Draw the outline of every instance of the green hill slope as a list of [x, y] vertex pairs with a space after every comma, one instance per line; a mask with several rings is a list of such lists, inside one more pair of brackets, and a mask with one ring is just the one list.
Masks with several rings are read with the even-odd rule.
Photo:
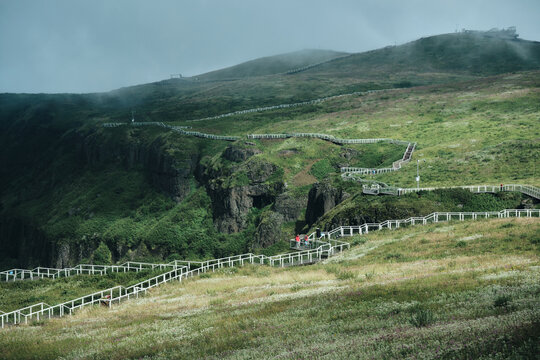
[[450, 72], [461, 74], [490, 75], [514, 71], [537, 69], [540, 67], [540, 42], [494, 36], [480, 32], [442, 34], [424, 38], [399, 46], [392, 46], [381, 49], [353, 55], [349, 57], [333, 61], [307, 71], [310, 75], [321, 74], [339, 76], [346, 74], [353, 77], [368, 76], [374, 77], [384, 72], [396, 73], [410, 71], [415, 73]]
[[[525, 70], [540, 69], [540, 42], [487, 36], [483, 33], [455, 33], [424, 38], [407, 44], [370, 51], [340, 58], [340, 53], [317, 51], [312, 60], [306, 51], [259, 59], [230, 68], [207, 74], [212, 81], [204, 81], [204, 75], [198, 79], [174, 79], [122, 89], [99, 96], [100, 102], [95, 105], [106, 104], [115, 119], [121, 118], [125, 119], [127, 110], [135, 106], [143, 119], [166, 120], [195, 119], [249, 108], [304, 101], [325, 96], [372, 89], [418, 86], [468, 80], [485, 76]], [[295, 68], [297, 64], [312, 64], [333, 56], [337, 59], [301, 72], [289, 75], [277, 74]], [[114, 113], [113, 109], [123, 110], [121, 117]], [[249, 77], [248, 74], [269, 75], [260, 77]]]
[[[392, 138], [419, 142], [413, 160], [421, 159], [422, 185], [462, 185], [482, 183], [527, 183], [538, 185], [537, 166], [540, 71], [530, 71], [486, 77], [462, 66], [465, 60], [454, 59], [473, 42], [472, 34], [453, 34], [421, 40], [404, 46], [346, 57], [292, 75], [271, 75], [232, 81], [194, 81], [177, 79], [122, 89], [107, 94], [0, 95], [0, 250], [4, 255], [0, 267], [43, 265], [63, 266], [92, 260], [93, 251], [102, 240], [111, 248], [114, 260], [140, 258], [150, 259], [219, 257], [272, 245], [270, 251], [278, 251], [287, 237], [296, 232], [309, 230], [305, 218], [308, 194], [314, 183], [322, 180], [351, 197], [338, 206], [319, 224], [341, 221], [358, 222], [365, 202], [358, 184], [341, 182], [337, 173], [340, 166], [387, 166], [402, 156], [403, 148], [390, 144], [344, 146], [314, 139], [246, 140], [247, 133], [306, 132], [326, 133], [343, 138]], [[186, 122], [190, 119], [251, 107], [306, 99], [362, 89], [410, 86], [419, 83], [428, 85], [377, 93], [341, 97], [311, 105], [234, 116], [199, 122]], [[513, 60], [512, 44], [528, 44], [531, 56], [528, 64], [508, 60], [502, 68], [498, 58], [485, 64], [489, 72], [512, 71], [535, 66], [536, 43], [485, 37], [465, 54], [495, 54], [495, 49]], [[101, 128], [103, 122], [129, 120], [134, 108], [137, 120], [169, 121], [174, 125], [191, 125], [195, 131], [244, 137], [233, 144], [184, 136], [156, 127], [135, 127]], [[452, 209], [461, 204], [459, 195], [447, 195], [447, 202], [428, 197], [413, 199], [396, 217]], [[414, 186], [415, 166], [407, 165], [402, 170], [375, 178], [397, 186]], [[525, 198], [515, 197], [469, 202], [499, 209], [502, 203], [521, 207]], [[372, 209], [384, 207], [398, 209], [391, 200], [375, 200]], [[409, 56], [404, 49], [422, 45], [423, 50]], [[389, 71], [378, 71], [376, 57], [383, 59], [380, 64]], [[423, 68], [434, 60], [436, 53], [440, 62]], [[367, 71], [354, 72], [355, 65]], [[381, 211], [386, 217], [397, 213]]]
[[323, 62], [346, 55], [347, 53], [326, 50], [308, 49], [299, 51], [283, 54], [260, 58], [242, 63], [237, 65], [196, 76], [200, 81], [217, 80], [227, 80], [248, 77], [271, 75], [284, 73], [290, 70], [304, 67], [309, 65]]
[[219, 359], [264, 358], [270, 355], [280, 358], [364, 359], [381, 358], [535, 359], [539, 351], [540, 323], [539, 220], [522, 218], [430, 225], [377, 233], [355, 238], [351, 250], [322, 264], [291, 268], [274, 268], [259, 266], [225, 269], [180, 283], [171, 283], [152, 290], [145, 298], [129, 301], [110, 310], [101, 306], [83, 311], [71, 317], [0, 330], [0, 342], [4, 358], [29, 358], [52, 359], [61, 356], [68, 359], [173, 358], [181, 359], [202, 358]]

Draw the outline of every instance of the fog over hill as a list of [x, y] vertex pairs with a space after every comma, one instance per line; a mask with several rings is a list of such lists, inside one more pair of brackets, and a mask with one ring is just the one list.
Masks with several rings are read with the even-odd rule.
[[283, 0], [269, 2], [244, 0], [217, 1], [213, 0], [194, 2], [163, 0], [153, 4], [140, 0], [97, 0], [92, 2], [56, 0], [53, 5], [39, 1], [0, 1], [0, 92], [52, 93], [69, 92], [83, 93], [103, 91], [161, 80], [178, 73], [189, 77], [263, 57], [306, 49], [326, 49], [350, 53], [358, 53], [387, 46], [404, 44], [420, 37], [469, 29], [487, 30], [493, 27], [505, 28], [516, 24], [523, 39], [540, 39], [537, 15], [540, 11], [539, 1], [529, 0], [508, 1], [496, 0], [489, 2], [474, 0], [404, 2], [395, 0], [379, 1], [338, 0], [333, 2], [300, 0], [292, 2]]

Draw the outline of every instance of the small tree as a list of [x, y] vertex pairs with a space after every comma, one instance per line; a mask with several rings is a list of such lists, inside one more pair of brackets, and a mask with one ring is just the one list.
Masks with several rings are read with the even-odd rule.
[[93, 263], [97, 265], [110, 265], [112, 262], [112, 255], [110, 250], [106, 244], [102, 241], [94, 252], [93, 257]]

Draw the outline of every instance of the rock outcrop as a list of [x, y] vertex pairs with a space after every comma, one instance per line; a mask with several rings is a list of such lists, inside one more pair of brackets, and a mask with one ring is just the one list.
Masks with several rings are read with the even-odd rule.
[[308, 225], [312, 225], [322, 216], [344, 200], [349, 197], [349, 194], [326, 183], [315, 183], [309, 192], [306, 213], [306, 221]]
[[298, 219], [307, 205], [307, 196], [296, 197], [286, 192], [279, 195], [275, 200], [273, 207], [274, 211], [282, 215], [285, 222], [294, 221]]
[[80, 155], [83, 161], [92, 166], [112, 161], [123, 164], [125, 168], [130, 169], [141, 166], [147, 174], [153, 186], [162, 191], [176, 201], [180, 202], [190, 193], [190, 182], [199, 159], [196, 154], [186, 154], [182, 156], [175, 153], [174, 149], [170, 149], [163, 139], [159, 138], [150, 144], [144, 144], [136, 139], [122, 143], [111, 141], [91, 134], [81, 139]]
[[[243, 230], [247, 226], [249, 213], [252, 208], [262, 208], [273, 203], [277, 195], [283, 192], [284, 184], [280, 178], [274, 176], [279, 169], [276, 165], [263, 160], [255, 158], [230, 167], [219, 163], [209, 163], [203, 171], [204, 176], [201, 180], [205, 185], [212, 202], [214, 223], [218, 231], [226, 233], [235, 233]], [[230, 150], [235, 148], [230, 146], [221, 156], [227, 159], [240, 159], [254, 153], [249, 149]]]
[[229, 145], [223, 153], [223, 157], [228, 160], [235, 162], [241, 162], [245, 161], [252, 156], [262, 152], [256, 148], [250, 147], [246, 148], [233, 145]]
[[283, 239], [283, 235], [281, 231], [281, 227], [284, 221], [283, 216], [280, 214], [272, 211], [268, 211], [263, 214], [257, 227], [255, 235], [254, 243], [254, 247], [261, 248], [269, 247], [274, 244]]

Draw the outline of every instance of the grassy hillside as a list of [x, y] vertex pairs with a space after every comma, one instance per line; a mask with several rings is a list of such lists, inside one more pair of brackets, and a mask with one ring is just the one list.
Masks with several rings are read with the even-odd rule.
[[[52, 264], [62, 243], [74, 247], [70, 254], [81, 253], [83, 257], [74, 261], [91, 260], [92, 252], [101, 240], [109, 244], [115, 260], [138, 258], [145, 260], [218, 257], [248, 251], [252, 246], [256, 229], [266, 211], [272, 210], [271, 202], [263, 204], [248, 215], [249, 226], [237, 234], [220, 234], [215, 227], [211, 200], [195, 167], [186, 179], [191, 190], [181, 203], [176, 203], [151, 179], [162, 170], [136, 160], [155, 154], [168, 154], [177, 168], [189, 168], [195, 159], [202, 167], [211, 164], [222, 172], [218, 177], [226, 184], [241, 186], [248, 184], [245, 171], [238, 171], [238, 165], [248, 170], [250, 162], [234, 163], [223, 158], [223, 151], [230, 144], [183, 136], [157, 127], [102, 129], [97, 121], [86, 122], [79, 130], [73, 130], [67, 125], [45, 125], [40, 114], [29, 112], [28, 120], [15, 122], [3, 134], [6, 140], [2, 198], [3, 219], [4, 267]], [[414, 163], [419, 158], [422, 186], [516, 183], [540, 185], [537, 166], [540, 149], [538, 126], [540, 71], [504, 75], [460, 83], [403, 89], [361, 96], [343, 97], [311, 106], [257, 113], [195, 123], [175, 122], [180, 125], [191, 124], [196, 131], [243, 136], [248, 133], [303, 132], [322, 132], [345, 138], [387, 137], [419, 142], [413, 161], [398, 172], [368, 178], [403, 187], [415, 186], [416, 167]], [[319, 139], [292, 139], [283, 140], [255, 140], [253, 146], [240, 142], [234, 146], [252, 148], [260, 152], [252, 158], [259, 163], [272, 163], [278, 170], [271, 181], [287, 183], [287, 194], [299, 199], [306, 196], [313, 183], [325, 180], [345, 189], [352, 197], [334, 210], [321, 224], [337, 226], [337, 219], [356, 224], [368, 218], [377, 221], [408, 216], [455, 209], [460, 204], [459, 197], [446, 202], [426, 197], [405, 200], [404, 207], [394, 206], [403, 200], [387, 198], [374, 204], [367, 198], [355, 195], [361, 191], [361, 184], [341, 183], [338, 173], [339, 165], [374, 167], [387, 166], [402, 156], [403, 147], [387, 144], [339, 146]], [[294, 221], [283, 224], [281, 237], [284, 241], [296, 231], [306, 231], [302, 212]], [[521, 206], [522, 197], [509, 204], [488, 201], [489, 210]], [[28, 142], [8, 140], [28, 133], [32, 152], [24, 148]], [[377, 208], [383, 206], [399, 210], [379, 213], [367, 208], [364, 204]]]
[[203, 74], [196, 76], [199, 80], [204, 81], [228, 80], [249, 77], [270, 75], [284, 73], [290, 70], [304, 67], [310, 65], [327, 61], [348, 54], [346, 53], [327, 50], [307, 49], [305, 50], [260, 58], [242, 63], [234, 66]]
[[508, 72], [511, 67], [513, 71], [537, 69], [540, 65], [540, 43], [518, 39], [512, 40], [490, 36], [480, 33], [465, 33], [461, 32], [423, 38], [400, 46], [390, 46], [383, 49], [357, 54], [325, 64], [307, 71], [310, 75], [319, 74], [342, 76], [347, 73], [354, 77], [361, 76], [378, 77], [384, 72], [395, 73], [409, 71], [416, 75], [433, 71], [442, 73], [449, 72], [460, 74], [490, 75]]
[[[343, 97], [304, 107], [233, 116], [221, 119], [193, 123], [181, 122], [177, 124], [192, 124], [197, 130], [220, 134], [240, 135], [250, 133], [321, 132], [344, 138], [391, 138], [419, 142], [412, 161], [421, 160], [422, 183], [426, 186], [483, 183], [505, 183], [522, 182], [539, 185], [537, 160], [540, 155], [540, 129], [537, 125], [540, 114], [540, 72], [534, 71], [491, 77], [448, 85], [437, 85], [390, 91], [360, 96]], [[415, 186], [416, 167], [410, 164], [400, 171], [380, 176], [376, 178], [403, 187]], [[291, 139], [284, 141], [290, 146], [299, 140]], [[367, 149], [359, 145], [358, 149]]]
[[286, 75], [278, 74], [305, 64], [312, 64], [331, 57], [340, 57], [340, 53], [321, 51], [304, 51], [259, 59], [230, 68], [203, 75], [198, 78], [174, 79], [121, 89], [105, 94], [94, 94], [88, 97], [96, 107], [107, 109], [107, 118], [126, 120], [132, 107], [137, 110], [141, 119], [166, 120], [195, 119], [248, 108], [309, 100], [325, 96], [372, 89], [396, 88], [446, 83], [515, 71], [540, 69], [540, 43], [526, 40], [511, 40], [480, 36], [476, 34], [457, 33], [424, 38], [407, 44], [361, 53], [335, 60], [300, 73]]
[[[252, 133], [319, 132], [345, 138], [391, 138], [418, 142], [413, 161], [398, 172], [373, 177], [394, 186], [414, 187], [415, 161], [420, 160], [421, 186], [516, 183], [539, 185], [537, 165], [540, 149], [538, 124], [540, 71], [523, 69], [538, 68], [537, 43], [518, 40], [505, 40], [460, 33], [422, 39], [405, 45], [341, 58], [296, 74], [259, 76], [263, 68], [281, 72], [286, 67], [340, 55], [331, 52], [299, 53], [261, 59], [223, 71], [243, 78], [235, 81], [179, 79], [121, 89], [106, 94], [0, 95], [0, 219], [0, 267], [73, 264], [91, 258], [100, 241], [107, 243], [115, 259], [203, 258], [228, 255], [256, 248], [255, 238], [269, 217], [284, 208], [276, 205], [279, 195], [292, 215], [269, 228], [279, 229], [276, 238], [285, 239], [296, 231], [307, 231], [304, 216], [308, 193], [313, 183], [324, 180], [352, 196], [334, 210], [335, 219], [356, 223], [374, 213], [357, 204], [371, 204], [374, 208], [402, 200], [371, 200], [360, 195], [361, 185], [341, 182], [338, 173], [340, 166], [382, 167], [402, 157], [403, 147], [387, 144], [341, 146], [320, 140], [302, 139], [239, 141], [231, 146], [254, 154], [251, 158], [233, 162], [224, 155], [229, 143], [187, 137], [156, 127], [101, 128], [103, 122], [129, 120], [133, 109], [137, 120], [167, 121], [171, 124], [193, 126], [193, 131], [242, 136]], [[242, 115], [197, 122], [187, 120], [252, 107], [298, 101], [345, 92], [392, 87], [389, 91], [336, 98], [312, 105]], [[409, 205], [384, 215], [394, 217], [455, 208], [460, 203], [451, 196], [437, 207], [429, 197], [411, 199]], [[222, 233], [219, 223], [226, 216], [231, 233]], [[499, 210], [500, 201], [487, 201], [493, 210]], [[523, 206], [521, 197], [514, 198], [511, 206]], [[243, 206], [242, 213], [226, 213]], [[482, 61], [483, 67], [465, 65]]]
[[29, 281], [5, 282], [0, 282], [0, 310], [7, 312], [11, 311], [42, 302], [52, 305], [68, 301], [83, 296], [109, 288], [120, 285], [125, 286], [130, 286], [152, 277], [156, 276], [165, 271], [155, 271], [145, 270], [140, 272], [114, 273], [102, 276], [80, 275], [66, 278], [54, 279], [44, 279]]
[[5, 359], [28, 358], [51, 359], [60, 356], [67, 359], [164, 358], [249, 358], [274, 356], [280, 358], [432, 358], [533, 359], [539, 352], [540, 290], [539, 256], [540, 224], [537, 219], [494, 219], [474, 222], [439, 224], [375, 233], [352, 239], [354, 247], [349, 251], [320, 265], [291, 268], [246, 267], [238, 269], [228, 269], [178, 284], [170, 284], [155, 289], [145, 298], [127, 302], [110, 310], [99, 307], [82, 311], [72, 317], [10, 328], [0, 332], [0, 342]]

